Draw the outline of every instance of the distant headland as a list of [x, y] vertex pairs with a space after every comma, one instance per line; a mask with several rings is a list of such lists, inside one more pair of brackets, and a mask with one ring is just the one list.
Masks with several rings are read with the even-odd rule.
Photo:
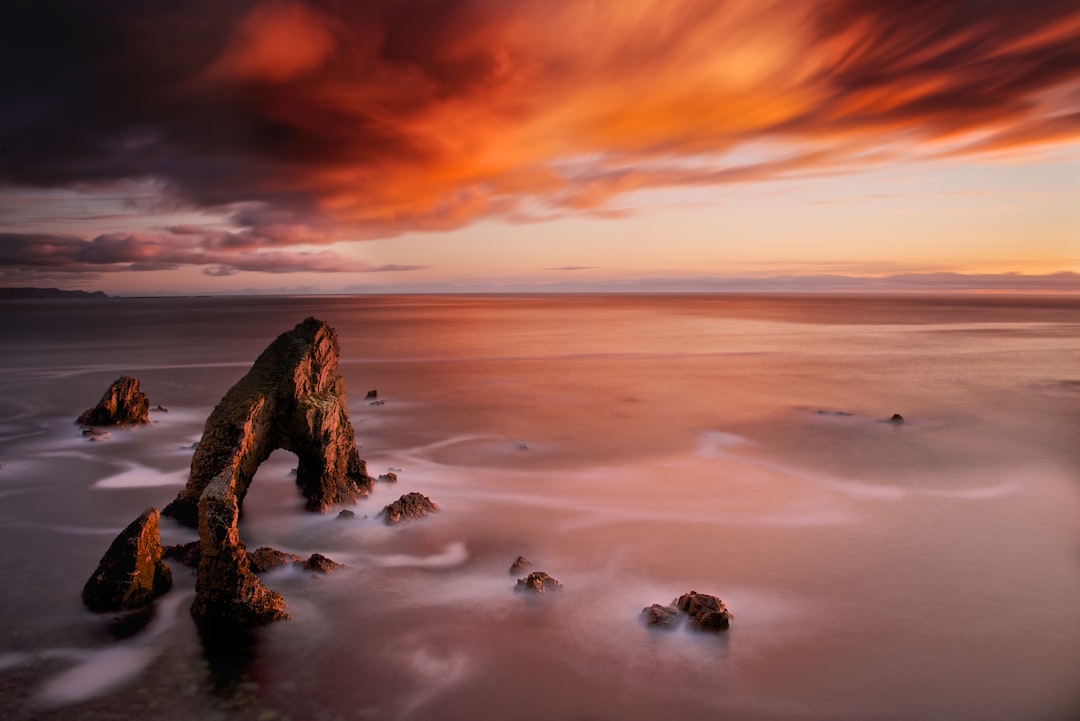
[[101, 291], [63, 290], [55, 288], [20, 287], [0, 287], [0, 300], [9, 299], [107, 299], [111, 297]]

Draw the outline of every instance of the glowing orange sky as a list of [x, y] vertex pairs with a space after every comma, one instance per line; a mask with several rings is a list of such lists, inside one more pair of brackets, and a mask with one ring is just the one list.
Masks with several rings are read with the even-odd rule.
[[14, 3], [5, 37], [4, 64], [25, 71], [3, 79], [0, 266], [6, 284], [56, 283], [150, 290], [304, 286], [316, 288], [493, 282], [543, 283], [553, 269], [573, 271], [577, 279], [834, 273], [862, 275], [954, 271], [986, 273], [1080, 271], [1080, 95], [1080, 8], [1073, 2], [818, 0], [813, 2], [625, 0], [610, 2], [447, 0], [125, 4], [60, 13], [44, 0]]

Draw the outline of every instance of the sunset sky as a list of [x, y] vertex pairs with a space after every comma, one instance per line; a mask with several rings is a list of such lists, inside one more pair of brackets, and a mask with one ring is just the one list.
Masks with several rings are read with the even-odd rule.
[[1080, 292], [1080, 5], [1074, 0], [606, 0], [390, 0], [293, 2], [6, 0], [0, 45], [0, 284], [102, 289], [115, 294], [492, 290], [978, 290]]

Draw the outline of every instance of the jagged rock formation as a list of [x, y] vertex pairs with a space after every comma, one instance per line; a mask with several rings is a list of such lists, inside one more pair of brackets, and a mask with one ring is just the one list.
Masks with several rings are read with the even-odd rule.
[[664, 629], [675, 629], [685, 617], [691, 629], [700, 631], [717, 632], [729, 629], [733, 615], [723, 602], [716, 596], [691, 591], [673, 600], [669, 606], [654, 604], [642, 610], [641, 616], [646, 625]]
[[519, 555], [509, 569], [509, 574], [515, 575], [521, 572], [530, 566], [531, 566], [531, 562], [525, 557]]
[[543, 594], [546, 592], [561, 590], [562, 586], [560, 582], [543, 571], [538, 571], [529, 574], [526, 578], [518, 579], [515, 587], [515, 591], [520, 591], [531, 592], [537, 594]]
[[339, 344], [336, 334], [328, 324], [310, 317], [276, 339], [257, 359], [248, 373], [225, 394], [208, 419], [193, 458], [188, 484], [164, 511], [181, 522], [198, 526], [201, 552], [196, 581], [196, 597], [191, 610], [196, 619], [208, 623], [238, 627], [253, 626], [288, 617], [281, 594], [266, 588], [255, 574], [246, 548], [239, 537], [237, 524], [243, 499], [259, 465], [275, 450], [282, 448], [298, 455], [296, 482], [307, 499], [307, 508], [321, 512], [338, 503], [349, 502], [368, 493], [373, 483], [356, 449], [355, 434], [348, 417], [344, 380], [338, 375]]
[[112, 383], [96, 406], [84, 412], [76, 421], [80, 425], [91, 426], [114, 425], [131, 425], [146, 424], [150, 422], [148, 417], [149, 403], [147, 397], [140, 389], [139, 379], [128, 376], [122, 376]]
[[150, 507], [120, 533], [103, 556], [97, 568], [85, 585], [82, 594], [83, 601], [92, 610], [99, 613], [137, 609], [147, 605], [155, 598], [171, 588], [172, 582], [171, 570], [162, 562], [162, 548], [160, 544], [159, 527], [160, 514], [157, 508]]
[[296, 482], [306, 497], [308, 509], [322, 512], [336, 504], [350, 502], [368, 493], [373, 482], [357, 452], [354, 431], [348, 416], [344, 381], [338, 374], [339, 342], [333, 328], [321, 321], [310, 317], [280, 336], [258, 357], [250, 371], [226, 393], [208, 419], [193, 458], [188, 484], [163, 512], [192, 527], [199, 525], [198, 503], [210, 483], [223, 474], [228, 475], [240, 507], [258, 466], [276, 449], [286, 449], [298, 455]]
[[396, 501], [386, 506], [382, 512], [386, 525], [393, 525], [406, 520], [420, 518], [439, 510], [437, 505], [427, 497], [417, 492], [411, 492], [402, 496]]
[[246, 547], [240, 539], [238, 530], [239, 506], [233, 469], [227, 468], [207, 485], [198, 503], [199, 536], [201, 556], [196, 575], [196, 596], [190, 611], [197, 621], [231, 627], [250, 627], [288, 618], [283, 598], [278, 592], [267, 589], [252, 571]]

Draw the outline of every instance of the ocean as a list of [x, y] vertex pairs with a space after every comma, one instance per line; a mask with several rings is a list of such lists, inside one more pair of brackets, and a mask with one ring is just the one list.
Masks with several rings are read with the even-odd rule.
[[[1080, 710], [1080, 298], [973, 296], [932, 297], [616, 295], [546, 295], [173, 298], [5, 301], [0, 307], [0, 704], [4, 719], [384, 719], [850, 721], [896, 720], [1075, 721]], [[164, 507], [185, 483], [195, 441], [215, 404], [274, 338], [310, 315], [329, 322], [338, 332], [350, 414], [370, 474], [398, 473], [353, 507], [355, 521], [306, 512], [290, 472], [296, 457], [280, 450], [260, 467], [244, 505], [240, 534], [250, 549], [265, 545], [300, 554], [321, 553], [347, 566], [325, 577], [283, 568], [262, 578], [285, 597], [291, 617], [224, 644], [201, 639], [188, 612], [195, 588], [192, 570], [170, 561], [175, 581], [144, 626], [84, 609], [79, 592], [114, 536], [148, 506]], [[153, 408], [150, 426], [116, 430], [97, 443], [83, 438], [73, 420], [124, 374], [138, 376]], [[692, 590], [720, 596], [734, 614], [731, 629], [718, 635], [646, 629], [638, 613]], [[441, 506], [433, 516], [390, 528], [376, 516], [383, 506], [409, 490], [425, 494]], [[515, 592], [510, 565], [520, 554], [563, 583], [562, 591], [535, 598]], [[163, 518], [163, 542], [192, 541], [195, 532]]]

